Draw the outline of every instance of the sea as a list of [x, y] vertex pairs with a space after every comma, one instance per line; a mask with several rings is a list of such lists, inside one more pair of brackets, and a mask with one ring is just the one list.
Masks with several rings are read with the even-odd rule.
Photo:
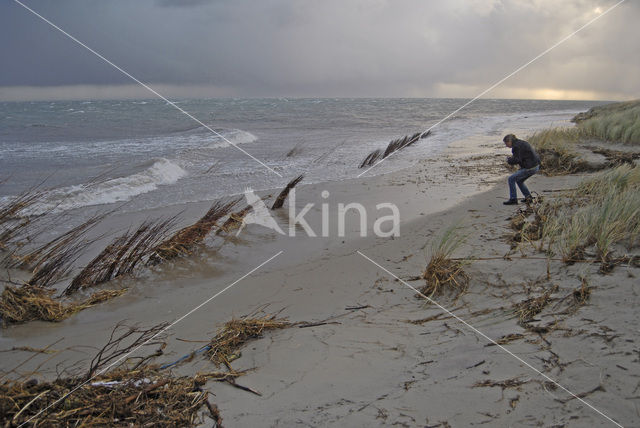
[[591, 101], [563, 101], [482, 99], [476, 101], [441, 123], [437, 123], [469, 101], [462, 99], [299, 99], [276, 98], [272, 99], [187, 99], [175, 101], [179, 107], [215, 131], [211, 131], [165, 101], [157, 99], [133, 100], [0, 102], [0, 203], [35, 188], [47, 190], [44, 202], [31, 208], [33, 214], [74, 210], [89, 207], [117, 208], [123, 211], [138, 211], [217, 199], [244, 192], [248, 188], [262, 190], [282, 187], [296, 175], [305, 174], [303, 184], [352, 179], [363, 172], [358, 166], [368, 153], [376, 149], [384, 149], [391, 140], [434, 127], [430, 136], [409, 147], [367, 172], [368, 177], [408, 167], [421, 159], [437, 156], [452, 142], [476, 135], [491, 135], [500, 143], [502, 135], [512, 132], [533, 132], [543, 127], [567, 125], [569, 117], [602, 103]]

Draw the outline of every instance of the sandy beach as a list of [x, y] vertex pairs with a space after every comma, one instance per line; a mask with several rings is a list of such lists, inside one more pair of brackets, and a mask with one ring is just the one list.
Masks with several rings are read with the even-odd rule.
[[[394, 173], [339, 182], [298, 186], [295, 205], [315, 204], [306, 218], [319, 231], [322, 202], [333, 211], [339, 202], [361, 202], [371, 214], [379, 202], [392, 202], [399, 207], [402, 219], [399, 237], [360, 236], [357, 216], [347, 216], [345, 237], [282, 236], [260, 226], [250, 224], [237, 238], [229, 237], [223, 246], [218, 239], [194, 257], [162, 265], [139, 278], [117, 281], [129, 290], [124, 296], [81, 312], [60, 323], [35, 322], [3, 328], [0, 349], [27, 346], [62, 351], [51, 355], [15, 351], [2, 353], [2, 371], [19, 366], [20, 375], [36, 370], [39, 376], [52, 376], [63, 367], [84, 368], [118, 321], [147, 326], [179, 320], [168, 332], [166, 349], [156, 362], [169, 363], [205, 344], [225, 321], [252, 313], [275, 314], [302, 325], [271, 332], [243, 347], [233, 369], [250, 370], [236, 381], [261, 395], [218, 382], [206, 383], [226, 426], [474, 426], [616, 426], [636, 426], [640, 417], [638, 402], [638, 302], [637, 267], [620, 266], [606, 276], [598, 273], [598, 264], [582, 263], [567, 265], [512, 247], [510, 220], [517, 208], [502, 206], [507, 195], [504, 159], [508, 152], [494, 135], [456, 140], [442, 155]], [[469, 289], [458, 298], [444, 296], [435, 299], [446, 311], [418, 296], [410, 287], [423, 287], [424, 279], [416, 280], [428, 262], [430, 246], [441, 232], [458, 221], [470, 232], [466, 243], [455, 255], [480, 258], [464, 268], [470, 278]], [[582, 176], [545, 177], [537, 174], [528, 187], [544, 197], [575, 186]], [[526, 328], [518, 321], [515, 304], [548, 292], [551, 301]], [[196, 355], [193, 359], [170, 369], [177, 375], [215, 371], [211, 362]], [[592, 290], [588, 304], [570, 311], [571, 296], [585, 278]], [[183, 315], [224, 289], [220, 295], [183, 319]], [[194, 214], [207, 207], [203, 204], [188, 207]], [[286, 207], [278, 214], [283, 225], [288, 216]], [[368, 231], [376, 218], [368, 216]], [[276, 256], [257, 271], [253, 268]]]

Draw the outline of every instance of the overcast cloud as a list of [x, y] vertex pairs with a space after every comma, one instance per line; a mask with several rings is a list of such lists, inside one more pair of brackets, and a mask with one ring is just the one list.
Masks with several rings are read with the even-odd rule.
[[[173, 97], [214, 96], [259, 97], [265, 96], [356, 97], [473, 97], [617, 2], [606, 0], [473, 0], [232, 0], [26, 0], [22, 1], [135, 76]], [[640, 97], [640, 1], [629, 0], [485, 96], [491, 98], [631, 99]], [[11, 0], [0, 1], [0, 59], [0, 100], [27, 99], [151, 97], [145, 90]]]

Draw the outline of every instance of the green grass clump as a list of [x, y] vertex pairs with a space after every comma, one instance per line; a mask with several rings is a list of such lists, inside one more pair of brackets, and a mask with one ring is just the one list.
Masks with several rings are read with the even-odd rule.
[[574, 196], [578, 197], [587, 198], [591, 200], [601, 199], [608, 195], [621, 192], [630, 188], [635, 189], [640, 188], [640, 167], [625, 164], [616, 168], [602, 172], [592, 177], [581, 182], [574, 193]]
[[549, 248], [555, 247], [562, 256], [563, 260], [568, 263], [585, 259], [585, 250], [594, 245], [599, 260], [606, 264], [610, 260], [613, 246], [617, 244], [625, 245], [630, 250], [640, 245], [640, 166], [623, 165], [614, 169], [600, 173], [593, 177], [583, 181], [573, 192], [562, 208], [557, 210], [546, 226], [544, 237], [549, 243]]
[[426, 280], [426, 285], [419, 290], [425, 295], [431, 297], [435, 295], [441, 295], [448, 291], [453, 291], [457, 297], [466, 290], [469, 280], [464, 268], [469, 262], [469, 260], [452, 259], [452, 256], [466, 241], [468, 234], [464, 233], [462, 226], [459, 224], [455, 224], [445, 229], [439, 239], [434, 242], [431, 247], [431, 259], [421, 277]]
[[582, 116], [579, 115], [575, 118], [578, 123], [578, 128], [586, 135], [601, 139], [607, 141], [635, 145], [640, 145], [640, 100], [611, 104], [594, 108]]
[[[559, 175], [592, 171], [597, 167], [592, 166], [582, 159], [576, 150], [577, 145], [587, 140], [597, 139], [609, 142], [640, 145], [640, 100], [630, 102], [616, 103], [595, 107], [574, 117], [575, 127], [567, 128], [552, 128], [539, 131], [528, 137], [528, 140], [533, 146], [541, 158], [541, 171], [547, 175]], [[607, 155], [609, 166], [625, 162], [632, 162], [633, 156], [613, 162]], [[626, 152], [607, 151], [615, 155], [626, 154]]]

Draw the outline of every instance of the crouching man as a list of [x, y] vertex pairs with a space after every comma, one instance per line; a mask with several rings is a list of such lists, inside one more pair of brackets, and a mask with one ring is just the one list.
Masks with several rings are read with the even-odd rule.
[[512, 156], [507, 158], [508, 165], [519, 165], [520, 169], [508, 178], [510, 196], [508, 201], [502, 203], [505, 205], [514, 205], [518, 203], [516, 185], [516, 183], [524, 197], [524, 202], [528, 203], [532, 201], [532, 197], [530, 192], [524, 182], [530, 177], [538, 172], [540, 168], [540, 158], [528, 142], [517, 138], [514, 134], [508, 134], [502, 139], [506, 146], [512, 149]]

